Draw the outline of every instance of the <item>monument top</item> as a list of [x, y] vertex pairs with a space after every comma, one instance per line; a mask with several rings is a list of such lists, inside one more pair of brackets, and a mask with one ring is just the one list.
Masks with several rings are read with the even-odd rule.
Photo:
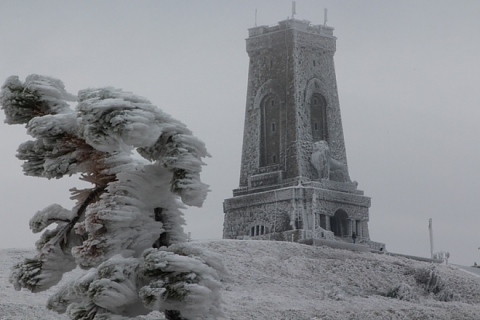
[[264, 25], [262, 26], [258, 26], [248, 29], [250, 38], [280, 31], [284, 31], [290, 29], [294, 29], [300, 31], [317, 34], [324, 36], [333, 37], [333, 32], [334, 28], [329, 26], [323, 25], [317, 25], [311, 24], [309, 20], [287, 19], [279, 22], [278, 21], [278, 25], [272, 26], [268, 26]]

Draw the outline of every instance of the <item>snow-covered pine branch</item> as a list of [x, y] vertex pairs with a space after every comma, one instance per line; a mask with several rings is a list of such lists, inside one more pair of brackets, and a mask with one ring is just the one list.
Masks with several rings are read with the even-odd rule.
[[[90, 270], [76, 281], [66, 284], [49, 300], [48, 307], [60, 313], [67, 312], [72, 319], [123, 319], [146, 313], [150, 309], [161, 310], [169, 319], [216, 319], [220, 314], [220, 277], [224, 266], [210, 254], [188, 248], [182, 226], [184, 222], [182, 211], [183, 204], [201, 206], [209, 188], [200, 180], [200, 173], [204, 164], [202, 158], [209, 156], [204, 144], [189, 131], [184, 124], [161, 111], [144, 98], [110, 87], [81, 90], [76, 97], [68, 93], [60, 79], [31, 74], [23, 83], [15, 75], [7, 79], [0, 93], [0, 102], [8, 124], [25, 124], [28, 134], [35, 139], [19, 145], [17, 157], [23, 161], [24, 174], [51, 179], [79, 173], [80, 179], [92, 183], [92, 187], [81, 190], [72, 188], [72, 199], [78, 201], [71, 211], [54, 204], [36, 213], [29, 223], [33, 232], [45, 231], [36, 243], [38, 255], [14, 266], [10, 279], [16, 289], [27, 288], [34, 292], [45, 290], [58, 282], [64, 273], [78, 266]], [[150, 264], [152, 260], [163, 260], [164, 267]], [[74, 111], [67, 102], [77, 99], [78, 103]], [[135, 149], [144, 159], [133, 157]], [[54, 223], [57, 227], [45, 229]]]
[[55, 78], [33, 74], [27, 77], [23, 84], [17, 76], [12, 76], [7, 79], [2, 87], [0, 98], [0, 103], [5, 112], [7, 124], [25, 124], [35, 117], [54, 114], [67, 113], [71, 111], [67, 101], [74, 101], [76, 97], [66, 92], [63, 82]]

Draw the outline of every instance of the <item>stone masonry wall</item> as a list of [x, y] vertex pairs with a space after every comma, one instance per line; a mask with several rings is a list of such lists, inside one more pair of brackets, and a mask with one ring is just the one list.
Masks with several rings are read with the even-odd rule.
[[[260, 154], [260, 130], [261, 112], [260, 107], [264, 98], [270, 95], [279, 99], [280, 123], [278, 127], [280, 131], [280, 146], [279, 165], [283, 171], [288, 165], [285, 160], [286, 142], [295, 138], [295, 132], [291, 127], [288, 119], [292, 119], [292, 109], [287, 107], [293, 104], [293, 85], [291, 80], [293, 72], [293, 61], [290, 56], [293, 49], [292, 30], [284, 30], [278, 32], [247, 39], [247, 49], [250, 59], [247, 95], [244, 130], [244, 134], [240, 180], [240, 186], [247, 186], [249, 176], [259, 172]], [[279, 168], [272, 168], [273, 171]]]
[[250, 228], [261, 224], [266, 227], [269, 233], [279, 232], [292, 229], [290, 222], [291, 203], [288, 201], [281, 201], [281, 202], [257, 205], [253, 206], [248, 206], [230, 211], [225, 214], [224, 225], [224, 231], [223, 238], [230, 239], [235, 239], [238, 237], [250, 235]]
[[265, 227], [268, 233], [285, 231], [293, 229], [303, 229], [312, 230], [313, 213], [322, 214], [333, 218], [338, 209], [346, 212], [349, 220], [357, 220], [363, 223], [364, 236], [368, 238], [368, 228], [367, 223], [369, 218], [368, 209], [370, 205], [370, 198], [357, 194], [353, 194], [309, 187], [292, 187], [227, 199], [223, 202], [225, 215], [223, 238], [232, 239], [243, 236], [249, 236], [251, 227], [259, 225]]
[[[320, 219], [325, 226], [332, 221], [337, 235], [347, 238], [356, 229], [363, 239], [370, 240], [368, 227], [370, 200], [348, 179], [321, 179], [310, 161], [313, 144], [312, 123], [322, 121], [322, 112], [318, 112], [312, 121], [310, 104], [313, 96], [321, 96], [325, 99], [326, 135], [331, 157], [340, 162], [347, 168], [347, 161], [334, 64], [334, 55], [336, 48], [336, 39], [333, 35], [333, 28], [325, 26], [314, 26], [305, 21], [291, 19], [282, 21], [276, 26], [270, 27], [264, 26], [252, 28], [246, 41], [248, 54], [250, 58], [245, 114], [243, 145], [239, 188], [234, 191], [234, 197], [224, 200], [224, 238], [233, 239], [251, 235], [279, 233], [299, 229], [310, 230], [319, 225]], [[265, 116], [265, 101], [274, 101], [267, 106], [270, 117]], [[275, 142], [268, 145], [268, 139], [263, 137], [268, 137]], [[317, 140], [323, 136], [316, 133]]]
[[298, 152], [298, 162], [300, 175], [314, 179], [316, 174], [310, 163], [312, 136], [310, 118], [310, 101], [313, 94], [317, 93], [323, 96], [327, 103], [327, 119], [328, 143], [333, 158], [343, 163], [347, 166], [347, 161], [338, 95], [333, 56], [335, 51], [335, 43], [336, 39], [333, 37], [322, 37], [316, 34], [309, 33], [296, 30], [294, 38], [295, 43], [294, 58], [297, 62], [295, 66], [295, 91], [296, 95], [295, 100], [297, 107]]
[[322, 95], [327, 102], [327, 120], [328, 142], [333, 158], [347, 165], [333, 57], [335, 50], [336, 38], [330, 35], [320, 34], [317, 29], [305, 28], [299, 21], [292, 21], [304, 31], [289, 28], [288, 22], [281, 22], [279, 28], [271, 28], [247, 39], [247, 49], [250, 59], [247, 95], [240, 181], [240, 187], [247, 186], [248, 176], [259, 173], [260, 153], [261, 103], [266, 96], [275, 96], [279, 101], [280, 123], [278, 127], [280, 134], [280, 145], [279, 164], [272, 170], [284, 170], [286, 179], [302, 176], [311, 179], [316, 179], [316, 173], [310, 164], [312, 138], [310, 118], [310, 98], [315, 93]]

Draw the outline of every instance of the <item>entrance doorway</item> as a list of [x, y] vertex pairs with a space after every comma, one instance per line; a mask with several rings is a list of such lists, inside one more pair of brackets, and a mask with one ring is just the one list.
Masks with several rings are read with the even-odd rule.
[[342, 237], [349, 236], [348, 231], [348, 216], [346, 212], [341, 209], [340, 209], [335, 212], [334, 216], [330, 218], [330, 222], [331, 230], [334, 234], [334, 235], [338, 237]]

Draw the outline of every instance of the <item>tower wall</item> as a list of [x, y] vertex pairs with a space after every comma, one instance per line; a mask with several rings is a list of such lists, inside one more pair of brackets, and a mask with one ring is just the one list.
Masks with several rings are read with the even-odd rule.
[[[301, 177], [309, 179], [316, 179], [316, 174], [310, 164], [309, 158], [313, 140], [310, 119], [310, 102], [312, 95], [320, 95], [325, 99], [326, 107], [328, 142], [333, 157], [347, 166], [347, 161], [340, 112], [333, 57], [336, 46], [336, 39], [333, 35], [333, 29], [325, 26], [313, 26], [303, 21], [293, 20], [286, 20], [273, 27], [262, 26], [250, 29], [250, 36], [247, 40], [247, 49], [250, 59], [245, 118], [244, 136], [240, 180], [240, 187], [247, 187], [250, 176], [267, 172], [281, 171], [283, 179], [287, 180]], [[262, 104], [270, 95], [278, 99], [278, 121], [277, 125], [279, 150], [276, 164], [262, 165]]]
[[308, 32], [310, 30], [295, 30], [295, 60], [297, 61], [295, 71], [295, 101], [297, 112], [297, 126], [298, 156], [297, 162], [299, 169], [299, 175], [312, 179], [317, 178], [310, 163], [311, 147], [313, 141], [312, 134], [310, 107], [312, 95], [321, 95], [326, 101], [327, 130], [328, 134], [327, 141], [333, 158], [347, 166], [347, 159], [343, 133], [334, 63], [334, 55], [336, 47], [336, 38], [329, 34]]
[[224, 238], [232, 239], [251, 236], [261, 236], [297, 230], [317, 230], [330, 231], [339, 239], [351, 239], [355, 232], [361, 240], [369, 241], [368, 225], [370, 201], [349, 177], [333, 58], [336, 48], [336, 39], [333, 35], [333, 28], [325, 26], [315, 26], [306, 21], [290, 19], [271, 27], [262, 26], [249, 29], [249, 36], [246, 40], [247, 52], [250, 58], [239, 188], [233, 191], [234, 197], [224, 200]]
[[[294, 124], [289, 119], [295, 118], [295, 110], [287, 106], [294, 106], [293, 89], [294, 91], [293, 81], [294, 65], [292, 57], [293, 47], [293, 31], [288, 29], [266, 32], [268, 27], [258, 27], [250, 30], [250, 36], [247, 40], [247, 49], [250, 59], [245, 118], [244, 136], [240, 180], [240, 187], [248, 187], [248, 178], [253, 175], [269, 172], [282, 171], [284, 175], [283, 178], [297, 175], [297, 168], [291, 164], [295, 161], [295, 151], [291, 149], [290, 142], [295, 140], [296, 133]], [[262, 103], [267, 96], [275, 96], [278, 100], [278, 111], [280, 122], [278, 126], [280, 150], [277, 164], [266, 166], [261, 166], [261, 115]]]

